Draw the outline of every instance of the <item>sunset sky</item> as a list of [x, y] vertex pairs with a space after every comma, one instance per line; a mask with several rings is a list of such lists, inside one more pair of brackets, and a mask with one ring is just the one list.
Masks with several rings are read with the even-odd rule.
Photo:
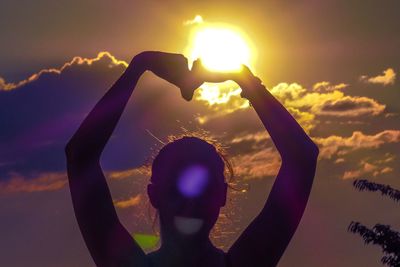
[[[352, 186], [353, 179], [362, 178], [400, 188], [400, 44], [399, 1], [236, 1], [180, 1], [176, 0], [142, 1], [23, 1], [1, 0], [0, 8], [0, 266], [95, 266], [80, 234], [73, 211], [65, 169], [64, 147], [85, 116], [124, 70], [134, 55], [147, 49], [185, 54], [191, 62], [195, 57], [195, 34], [206, 28], [220, 27], [229, 29], [236, 34], [248, 49], [248, 58], [243, 59], [279, 101], [290, 111], [319, 147], [320, 152], [316, 176], [306, 211], [298, 229], [278, 266], [284, 267], [335, 266], [380, 266], [381, 249], [372, 245], [365, 246], [361, 238], [346, 231], [350, 221], [359, 221], [370, 227], [377, 223], [389, 224], [400, 231], [400, 206], [376, 193], [358, 192]], [[229, 198], [212, 235], [215, 244], [226, 250], [258, 213], [265, 202], [280, 164], [280, 157], [252, 107], [240, 97], [237, 85], [232, 83], [202, 85], [190, 102], [185, 101], [177, 88], [148, 72], [143, 75], [102, 157], [102, 167], [106, 174], [120, 219], [132, 234], [156, 235], [153, 214], [145, 190], [150, 174], [146, 167], [171, 135], [194, 134], [214, 139], [225, 147], [237, 174], [232, 182], [237, 190], [230, 190]], [[221, 43], [216, 36], [208, 39], [213, 47]]]

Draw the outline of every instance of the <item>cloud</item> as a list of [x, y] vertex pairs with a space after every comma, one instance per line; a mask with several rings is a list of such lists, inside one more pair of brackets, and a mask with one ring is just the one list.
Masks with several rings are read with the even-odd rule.
[[326, 92], [330, 91], [341, 90], [346, 88], [350, 85], [343, 83], [341, 83], [334, 85], [327, 81], [323, 81], [321, 82], [315, 83], [313, 86], [313, 90], [315, 91], [322, 92]]
[[[44, 70], [17, 84], [12, 89], [0, 91], [0, 120], [3, 126], [0, 132], [0, 179], [3, 191], [16, 192], [25, 192], [37, 190], [58, 190], [64, 186], [66, 179], [58, 180], [49, 178], [50, 173], [65, 173], [65, 146], [86, 115], [124, 70], [126, 65], [108, 53], [100, 53], [97, 57], [92, 59], [77, 57], [54, 71]], [[145, 73], [135, 90], [134, 95], [127, 107], [102, 156], [102, 167], [109, 178], [119, 180], [150, 176], [150, 169], [138, 168], [154, 153], [155, 139], [148, 133], [150, 128], [159, 138], [182, 133], [182, 126], [195, 129], [199, 124], [191, 124], [195, 114], [201, 111], [206, 115], [212, 112], [202, 101], [187, 102], [180, 98], [179, 90], [166, 82], [162, 81], [151, 74]], [[168, 112], [164, 111], [168, 103]], [[39, 175], [30, 175], [35, 172]]]
[[[224, 84], [214, 85], [207, 84], [195, 92], [194, 98], [199, 101], [203, 102], [212, 112], [206, 115], [199, 115], [196, 119], [200, 124], [204, 124], [212, 120], [224, 117], [227, 115], [237, 111], [246, 111], [251, 110], [249, 101], [240, 95], [242, 89], [238, 87], [236, 83], [233, 82], [223, 83]], [[287, 99], [293, 99], [298, 98], [303, 95], [306, 90], [300, 85], [295, 83], [289, 84], [285, 83], [281, 83], [271, 89], [270, 92], [280, 100], [283, 102]], [[305, 130], [309, 131], [314, 127], [313, 122], [315, 116], [311, 113], [300, 109], [288, 102], [284, 104], [288, 110], [302, 126]]]
[[241, 90], [236, 83], [229, 81], [224, 83], [214, 84], [208, 83], [204, 84], [194, 92], [194, 99], [202, 103], [209, 108], [212, 112], [211, 114], [200, 116], [197, 117], [197, 121], [201, 124], [205, 123], [211, 119], [219, 118], [239, 110], [246, 110], [249, 106], [249, 101], [241, 97]]
[[259, 131], [261, 132], [250, 133], [239, 135], [234, 137], [230, 142], [231, 144], [235, 144], [243, 142], [253, 142], [257, 143], [270, 139], [270, 137], [267, 131]]
[[337, 155], [341, 156], [347, 154], [352, 151], [365, 148], [378, 148], [385, 144], [394, 143], [400, 142], [400, 130], [385, 130], [374, 135], [367, 135], [359, 131], [355, 131], [350, 137], [344, 137], [335, 135], [324, 138], [316, 137], [312, 139], [316, 142], [320, 149], [319, 159], [323, 158], [330, 159], [332, 156]]
[[[27, 79], [0, 91], [0, 120], [5, 126], [0, 133], [0, 176], [2, 191], [19, 192], [58, 190], [66, 185], [66, 179], [55, 175], [65, 173], [64, 146], [87, 114], [104, 93], [126, 68], [126, 62], [120, 61], [105, 51], [93, 58], [76, 57], [59, 68], [43, 70]], [[249, 179], [275, 175], [280, 165], [280, 159], [277, 153], [269, 149], [269, 137], [265, 130], [260, 131], [260, 121], [252, 109], [248, 108], [248, 101], [240, 97], [240, 88], [226, 85], [215, 97], [215, 104], [200, 98], [203, 92], [197, 89], [195, 96], [199, 98], [192, 102], [179, 101], [179, 90], [172, 91], [169, 84], [154, 83], [146, 74], [135, 92], [134, 104], [129, 104], [105, 151], [102, 162], [105, 171], [111, 179], [119, 180], [139, 177], [150, 176], [150, 169], [138, 168], [153, 152], [150, 148], [157, 142], [145, 131], [150, 128], [160, 138], [181, 132], [181, 126], [191, 126], [187, 124], [194, 116], [207, 118], [209, 123], [214, 118], [217, 123], [192, 124], [193, 128], [203, 126], [217, 135], [226, 131], [227, 127], [243, 133], [228, 140], [221, 138], [223, 144], [229, 143], [234, 147], [232, 157], [236, 163], [236, 173]], [[296, 83], [281, 83], [270, 90], [287, 108], [290, 113], [295, 117], [306, 131], [311, 131], [318, 121], [318, 116], [324, 114], [334, 117], [351, 116], [347, 113], [368, 114], [378, 114], [383, 111], [382, 105], [369, 98], [347, 96], [340, 90], [315, 91], [307, 89]], [[356, 147], [349, 145], [349, 138], [336, 136], [318, 140], [323, 144], [323, 153], [326, 158], [347, 153]], [[397, 142], [398, 136], [391, 141], [390, 136], [394, 136], [395, 130], [387, 130], [375, 139], [356, 131], [351, 138], [356, 139], [360, 135], [365, 139], [372, 138], [373, 140], [362, 142], [364, 146], [380, 140], [384, 142]], [[169, 103], [169, 112], [165, 112], [165, 103]], [[235, 112], [233, 117], [226, 116]], [[218, 105], [218, 100], [225, 104]], [[319, 87], [331, 85], [326, 83]], [[140, 89], [146, 85], [146, 90]]]
[[[65, 171], [58, 172], [51, 172], [31, 173], [26, 175], [16, 172], [10, 172], [5, 179], [0, 179], [0, 194], [19, 193], [23, 192], [28, 193], [33, 192], [56, 191], [61, 189], [68, 185], [68, 179]], [[134, 179], [135, 182], [142, 183], [148, 180], [151, 174], [149, 166], [144, 165], [137, 168], [115, 171], [106, 171], [105, 174], [106, 178], [115, 181], [126, 179]], [[127, 199], [126, 201], [119, 201], [121, 206], [128, 205], [130, 202], [132, 206], [133, 201], [131, 198], [129, 203]]]
[[[325, 92], [317, 92], [308, 90], [296, 83], [289, 84], [285, 83], [281, 83], [271, 89], [271, 93], [275, 96], [288, 108], [295, 108], [313, 115], [340, 117], [354, 117], [362, 115], [370, 115], [374, 116], [380, 114], [385, 110], [385, 106], [372, 99], [367, 97], [351, 96], [346, 96], [342, 91], [336, 90]], [[319, 84], [317, 88], [322, 87]], [[322, 82], [326, 85], [327, 82]]]
[[111, 179], [121, 180], [122, 179], [133, 178], [139, 176], [143, 176], [150, 177], [151, 173], [151, 169], [149, 166], [145, 165], [142, 166], [125, 170], [118, 171], [114, 171], [107, 173], [107, 177], [108, 177]]
[[362, 161], [360, 164], [358, 169], [356, 170], [345, 171], [343, 175], [342, 179], [353, 179], [358, 178], [362, 176], [371, 175], [374, 177], [376, 177], [380, 175], [389, 173], [393, 171], [393, 168], [385, 166], [379, 166], [375, 164], [366, 162], [367, 161]]
[[[270, 141], [269, 135], [264, 130], [252, 133], [243, 133], [232, 137], [230, 141], [231, 146], [241, 147], [241, 151], [246, 151], [245, 153], [240, 153], [232, 158], [235, 174], [246, 179], [258, 179], [275, 176], [281, 164], [280, 156], [268, 141]], [[368, 135], [358, 131], [354, 132], [350, 137], [334, 136], [330, 136], [325, 138], [313, 137], [314, 142], [319, 146], [320, 152], [319, 159], [330, 159], [335, 156], [339, 158], [329, 164], [340, 164], [341, 168], [345, 167], [348, 160], [342, 157], [352, 152], [362, 149], [377, 149], [388, 143], [400, 143], [400, 130], [386, 130], [372, 135]], [[364, 175], [370, 175], [375, 177], [395, 171], [388, 164], [394, 160], [395, 156], [387, 152], [385, 155], [375, 160], [368, 158], [360, 163], [357, 169], [353, 170], [348, 170], [344, 172], [342, 179], [351, 179], [360, 177]], [[243, 147], [248, 147], [247, 152]], [[334, 165], [330, 166], [334, 168]]]
[[384, 70], [382, 74], [374, 77], [370, 77], [366, 75], [362, 75], [360, 78], [360, 81], [367, 83], [374, 84], [381, 84], [385, 86], [388, 85], [392, 84], [392, 86], [395, 82], [396, 74], [394, 70], [395, 69], [389, 68], [385, 70]]
[[65, 70], [75, 65], [85, 65], [89, 66], [105, 58], [110, 61], [109, 67], [118, 66], [122, 66], [127, 67], [128, 63], [124, 61], [116, 59], [115, 57], [108, 52], [104, 51], [99, 53], [95, 58], [85, 58], [77, 56], [73, 58], [70, 62], [65, 63], [64, 65], [59, 68], [55, 68], [43, 69], [24, 80], [20, 81], [16, 83], [7, 83], [4, 79], [0, 77], [0, 90], [4, 90], [4, 91], [16, 89], [34, 81], [38, 80], [42, 75], [49, 74], [60, 74]]
[[281, 160], [279, 154], [272, 148], [265, 148], [258, 151], [253, 151], [249, 153], [239, 155], [232, 157], [232, 161], [234, 165], [234, 169], [235, 175], [242, 177], [244, 179], [259, 179], [267, 177], [272, 177], [276, 176], [281, 165]]
[[34, 192], [53, 191], [58, 190], [64, 187], [67, 183], [67, 178], [65, 172], [54, 172], [42, 173], [38, 175], [29, 178], [25, 177], [19, 173], [14, 172], [10, 174], [10, 179], [5, 181], [0, 181], [0, 194], [17, 193], [24, 192], [29, 193]]
[[319, 115], [335, 116], [340, 117], [356, 117], [366, 115], [371, 115], [375, 116], [380, 114], [384, 111], [386, 106], [378, 103], [378, 102], [370, 98], [366, 97], [357, 97], [345, 96], [341, 98], [334, 100], [328, 100], [318, 105], [315, 105], [312, 109], [318, 112]]
[[183, 25], [188, 26], [186, 25], [200, 24], [204, 23], [204, 21], [202, 17], [203, 16], [197, 15], [193, 18], [194, 19], [188, 20], [183, 22]]
[[128, 208], [133, 206], [137, 206], [142, 200], [142, 196], [143, 195], [139, 194], [126, 200], [122, 200], [114, 201], [114, 205], [119, 208], [123, 208], [121, 209]]
[[[29, 177], [30, 173], [60, 172], [65, 170], [65, 162], [64, 147], [87, 114], [126, 68], [126, 63], [117, 59], [109, 53], [103, 52], [94, 58], [76, 57], [61, 68], [43, 70], [27, 79], [16, 84], [6, 90], [0, 90], [0, 120], [2, 124], [0, 135], [0, 180], [10, 180], [9, 173], [17, 171], [24, 177]], [[145, 129], [156, 129], [157, 135], [166, 136], [177, 132], [181, 125], [176, 120], [187, 121], [192, 119], [198, 110], [203, 110], [207, 107], [198, 101], [188, 103], [181, 99], [178, 89], [147, 72], [142, 78], [134, 93], [134, 97], [128, 105], [103, 155], [102, 163], [106, 170], [128, 170], [141, 165], [152, 152], [151, 148], [155, 141]], [[165, 112], [165, 103], [169, 104], [169, 112]], [[160, 127], [160, 121], [165, 123]]]

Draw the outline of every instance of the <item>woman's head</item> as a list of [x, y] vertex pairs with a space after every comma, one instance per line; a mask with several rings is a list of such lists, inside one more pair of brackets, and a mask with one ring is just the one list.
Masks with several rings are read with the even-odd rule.
[[148, 187], [148, 192], [152, 205], [159, 211], [161, 227], [167, 228], [171, 231], [176, 231], [186, 234], [194, 234], [200, 232], [208, 233], [217, 220], [220, 208], [225, 205], [227, 186], [224, 173], [226, 167], [224, 158], [214, 145], [196, 137], [183, 137], [167, 144], [163, 147], [155, 158], [152, 165], [152, 170], [151, 183]]

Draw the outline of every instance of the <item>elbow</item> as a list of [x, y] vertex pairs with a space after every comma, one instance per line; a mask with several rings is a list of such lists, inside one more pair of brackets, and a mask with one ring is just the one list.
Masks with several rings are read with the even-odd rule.
[[307, 145], [302, 156], [304, 158], [301, 160], [306, 160], [314, 165], [316, 165], [318, 159], [319, 153], [319, 149], [317, 145], [312, 141], [310, 139], [310, 141]]
[[67, 143], [64, 150], [68, 166], [72, 164], [77, 165], [83, 165], [94, 162], [98, 162], [100, 159], [100, 153], [91, 147], [78, 145], [74, 142], [72, 140]]
[[68, 142], [64, 149], [66, 159], [68, 163], [73, 161], [74, 157], [75, 159], [76, 157], [75, 149], [73, 145], [70, 140], [70, 142]]
[[304, 165], [304, 162], [312, 163], [314, 165], [316, 164], [318, 157], [319, 153], [319, 149], [317, 145], [310, 139], [309, 141], [305, 142], [299, 147], [296, 149], [292, 149], [289, 154], [288, 152], [285, 156], [282, 156], [282, 161], [284, 162], [288, 162], [296, 164], [301, 163]]
[[318, 158], [319, 152], [319, 148], [315, 143], [311, 141], [311, 143], [308, 150], [309, 150], [310, 157], [316, 161]]

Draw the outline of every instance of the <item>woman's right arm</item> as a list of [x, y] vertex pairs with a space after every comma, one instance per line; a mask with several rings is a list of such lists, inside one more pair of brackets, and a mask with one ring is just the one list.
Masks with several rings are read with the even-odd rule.
[[106, 180], [100, 165], [100, 156], [107, 142], [111, 136], [140, 77], [144, 71], [149, 70], [164, 79], [180, 87], [182, 95], [186, 100], [190, 100], [194, 90], [199, 84], [192, 76], [188, 68], [187, 60], [183, 55], [153, 51], [145, 51], [134, 57], [127, 69], [95, 106], [87, 116], [69, 142], [66, 147], [68, 177], [74, 210], [82, 234], [86, 244], [97, 266], [146, 266], [146, 255], [119, 221]]
[[75, 213], [82, 235], [93, 259], [97, 266], [128, 266], [133, 263], [137, 266], [145, 266], [145, 254], [132, 238], [128, 232], [119, 221], [106, 180], [100, 165], [100, 156], [116, 125], [144, 69], [134, 58], [131, 63], [122, 75], [99, 101], [87, 116], [66, 146], [67, 170], [72, 200]]

